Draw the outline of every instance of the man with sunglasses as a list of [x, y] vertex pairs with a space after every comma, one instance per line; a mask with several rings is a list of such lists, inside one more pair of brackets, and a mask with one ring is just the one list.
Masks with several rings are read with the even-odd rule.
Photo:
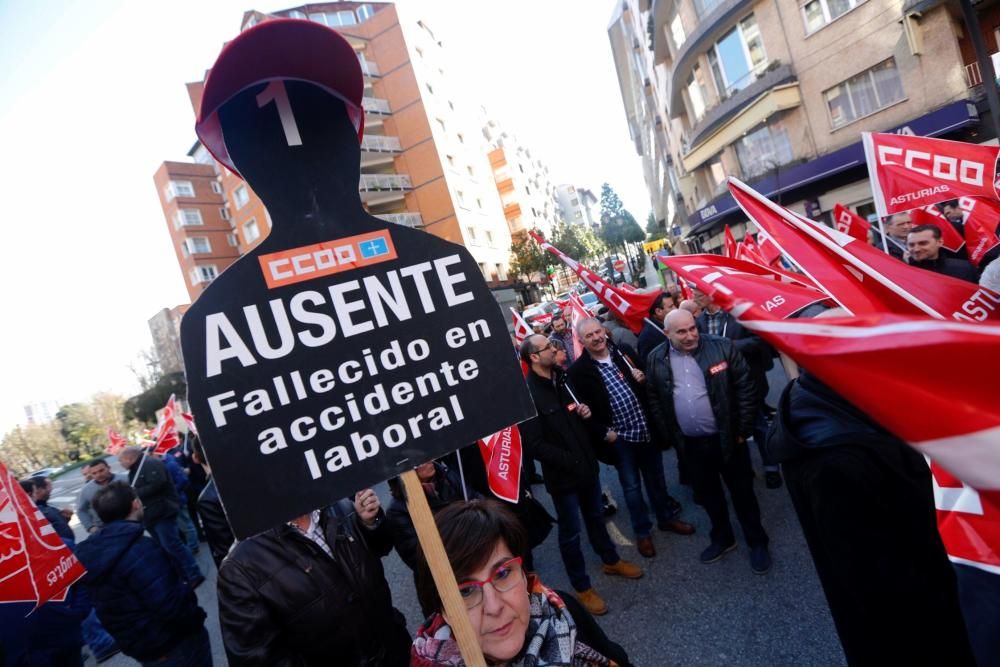
[[605, 526], [597, 457], [584, 423], [592, 416], [589, 406], [577, 402], [564, 374], [556, 362], [556, 349], [552, 342], [539, 334], [526, 337], [520, 348], [520, 357], [530, 367], [527, 382], [538, 415], [519, 426], [527, 452], [542, 464], [546, 488], [552, 497], [557, 516], [560, 553], [569, 578], [578, 599], [592, 615], [607, 614], [608, 608], [601, 596], [593, 589], [580, 544], [581, 514], [591, 546], [602, 561], [605, 574], [635, 579], [643, 575], [639, 567], [620, 558]]

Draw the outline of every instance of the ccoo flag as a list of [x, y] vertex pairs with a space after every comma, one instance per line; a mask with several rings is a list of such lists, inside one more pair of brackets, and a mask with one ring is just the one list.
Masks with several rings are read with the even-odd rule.
[[512, 503], [518, 503], [520, 496], [520, 484], [522, 449], [521, 437], [517, 425], [512, 425], [479, 441], [480, 452], [487, 472], [487, 481], [491, 492], [499, 498]]
[[997, 199], [994, 183], [997, 159], [1000, 148], [933, 138], [899, 135], [891, 133], [862, 133], [864, 147], [877, 214], [881, 217], [965, 196], [974, 196]]
[[841, 204], [837, 203], [834, 208], [834, 223], [837, 230], [863, 243], [868, 243], [868, 234], [870, 227], [870, 223], [865, 219], [858, 215]]
[[543, 249], [555, 255], [578, 274], [583, 281], [590, 287], [599, 300], [603, 303], [624, 322], [627, 327], [635, 333], [639, 333], [649, 312], [649, 308], [656, 299], [659, 293], [654, 291], [650, 293], [628, 292], [617, 289], [594, 272], [582, 265], [574, 259], [567, 256], [533, 231], [528, 232]]

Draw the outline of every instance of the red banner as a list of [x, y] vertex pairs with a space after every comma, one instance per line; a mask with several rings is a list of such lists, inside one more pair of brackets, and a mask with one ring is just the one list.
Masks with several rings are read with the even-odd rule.
[[764, 259], [767, 265], [773, 268], [782, 267], [781, 261], [782, 253], [779, 247], [771, 240], [769, 236], [764, 230], [760, 230], [757, 235], [757, 247], [760, 254]]
[[767, 231], [783, 250], [817, 285], [848, 310], [857, 315], [877, 313], [897, 313], [967, 321], [1000, 320], [1000, 295], [966, 282], [907, 265], [887, 255], [876, 248], [818, 223], [806, 219], [771, 202], [735, 179], [730, 179], [730, 189], [737, 202], [750, 218]]
[[109, 445], [104, 449], [105, 453], [116, 456], [128, 444], [125, 438], [113, 430], [109, 428], [107, 432], [109, 441]]
[[571, 328], [572, 334], [572, 340], [574, 348], [574, 354], [573, 359], [579, 359], [583, 353], [583, 345], [576, 334], [578, 324], [583, 320], [593, 316], [587, 309], [585, 305], [577, 294], [574, 293], [570, 295], [571, 317], [571, 321], [568, 323]]
[[841, 204], [837, 203], [834, 208], [834, 223], [837, 230], [842, 233], [852, 237], [856, 240], [864, 243], [868, 243], [868, 234], [870, 227], [870, 223], [865, 219], [858, 215]]
[[974, 266], [979, 267], [985, 255], [1000, 244], [1000, 239], [997, 234], [1000, 221], [1000, 203], [982, 199], [963, 198], [959, 200], [960, 207], [968, 209], [965, 215], [964, 232], [969, 260]]
[[510, 308], [514, 331], [514, 339], [515, 345], [519, 347], [523, 342], [525, 338], [533, 333], [533, 330], [514, 308]]
[[767, 266], [768, 262], [760, 252], [755, 239], [751, 234], [747, 233], [742, 241], [737, 248], [736, 253], [734, 257], [741, 260], [758, 264], [762, 266]]
[[715, 299], [716, 294], [721, 291], [733, 297], [745, 299], [764, 309], [764, 314], [782, 319], [793, 315], [809, 305], [830, 300], [826, 294], [801, 282], [786, 279], [783, 275], [756, 264], [709, 254], [680, 256], [661, 256], [660, 259], [679, 275], [694, 282], [698, 289]]
[[175, 398], [172, 394], [165, 407], [158, 425], [155, 431], [155, 445], [152, 453], [155, 455], [163, 455], [175, 447], [179, 444], [179, 439], [176, 427], [176, 412]]
[[50, 600], [62, 600], [71, 584], [85, 574], [85, 569], [20, 486], [18, 482], [4, 465], [0, 462], [0, 603], [21, 602], [33, 602], [38, 607]]
[[602, 303], [619, 316], [629, 329], [638, 334], [643, 326], [644, 318], [648, 316], [649, 308], [658, 296], [658, 292], [645, 293], [633, 292], [626, 292], [617, 289], [597, 274], [563, 253], [533, 231], [528, 231], [533, 239], [543, 248], [556, 256], [579, 275], [582, 281], [588, 285]]
[[737, 243], [728, 225], [725, 225], [724, 236], [723, 257], [736, 258], [738, 255]]
[[997, 159], [1000, 148], [932, 138], [900, 135], [889, 133], [862, 133], [866, 157], [877, 212], [880, 217], [964, 196], [976, 196], [997, 199], [994, 183]]
[[965, 239], [935, 206], [926, 206], [909, 212], [913, 225], [931, 224], [937, 227], [941, 232], [941, 238], [942, 246], [949, 251], [956, 252], [965, 244]]
[[517, 425], [512, 425], [479, 441], [480, 452], [486, 468], [488, 485], [492, 493], [502, 499], [515, 504], [519, 499], [522, 452], [521, 437]]

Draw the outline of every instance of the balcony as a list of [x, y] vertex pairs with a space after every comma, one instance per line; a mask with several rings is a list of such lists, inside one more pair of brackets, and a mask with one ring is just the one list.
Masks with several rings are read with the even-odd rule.
[[385, 115], [391, 114], [390, 107], [388, 101], [384, 99], [372, 97], [363, 97], [362, 102], [362, 107], [366, 114]]
[[413, 228], [419, 228], [423, 225], [421, 213], [404, 212], [406, 213], [378, 214], [374, 216], [391, 223]]
[[362, 140], [361, 145], [361, 150], [369, 152], [390, 153], [396, 153], [401, 151], [401, 145], [399, 139], [393, 136], [373, 135], [365, 135]]
[[681, 93], [699, 55], [705, 52], [714, 41], [734, 25], [737, 20], [742, 18], [742, 14], [753, 5], [753, 0], [704, 0], [704, 10], [709, 12], [701, 18], [696, 28], [687, 38], [677, 53], [671, 72], [667, 99], [669, 116], [674, 119], [684, 113], [684, 106], [681, 97]]
[[365, 77], [376, 78], [380, 77], [381, 73], [376, 63], [366, 60], [360, 60], [362, 72]]
[[362, 174], [359, 183], [359, 191], [363, 192], [378, 191], [400, 191], [413, 189], [409, 175], [388, 174]]

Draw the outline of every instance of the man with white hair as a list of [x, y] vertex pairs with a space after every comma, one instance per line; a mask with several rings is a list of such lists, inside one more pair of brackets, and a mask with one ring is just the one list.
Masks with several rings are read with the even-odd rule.
[[663, 432], [671, 434], [675, 444], [684, 449], [686, 464], [691, 472], [696, 502], [704, 507], [711, 520], [711, 543], [700, 556], [702, 563], [712, 563], [737, 547], [721, 482], [725, 481], [750, 550], [751, 567], [755, 573], [764, 574], [770, 569], [771, 561], [768, 551], [768, 537], [760, 522], [760, 510], [753, 489], [753, 472], [746, 440], [752, 432], [757, 408], [757, 395], [747, 362], [731, 341], [717, 336], [700, 334], [694, 318], [686, 309], [668, 313], [665, 324], [668, 341], [655, 348], [647, 360], [647, 387], [651, 414]]
[[595, 447], [613, 450], [617, 460], [616, 465], [640, 554], [649, 558], [656, 554], [651, 534], [652, 524], [642, 490], [644, 485], [656, 515], [659, 529], [683, 535], [694, 534], [694, 526], [679, 519], [681, 506], [667, 491], [662, 455], [658, 447], [651, 442], [652, 433], [647, 412], [645, 391], [642, 386], [646, 380], [631, 349], [611, 345], [600, 322], [594, 318], [587, 318], [578, 323], [576, 333], [586, 350], [569, 369], [568, 375], [580, 401], [588, 405], [592, 414], [588, 424]]

